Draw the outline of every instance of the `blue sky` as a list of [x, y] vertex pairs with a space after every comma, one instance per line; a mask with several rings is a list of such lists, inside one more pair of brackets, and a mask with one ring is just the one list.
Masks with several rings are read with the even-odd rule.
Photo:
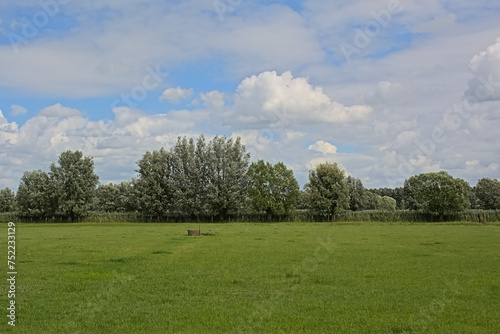
[[323, 161], [339, 162], [349, 174], [361, 179], [366, 187], [401, 187], [405, 179], [417, 173], [445, 170], [474, 184], [482, 177], [498, 178], [500, 165], [500, 141], [497, 137], [500, 117], [500, 4], [490, 1], [442, 1], [374, 0], [329, 2], [317, 0], [291, 1], [193, 0], [189, 1], [47, 0], [24, 0], [0, 5], [0, 187], [16, 189], [24, 170], [45, 169], [66, 149], [79, 150], [95, 158], [96, 170], [104, 183], [128, 180], [134, 176], [135, 163], [146, 151], [172, 146], [178, 136], [240, 136], [254, 160], [282, 161], [292, 169], [302, 185], [307, 181], [308, 170]]

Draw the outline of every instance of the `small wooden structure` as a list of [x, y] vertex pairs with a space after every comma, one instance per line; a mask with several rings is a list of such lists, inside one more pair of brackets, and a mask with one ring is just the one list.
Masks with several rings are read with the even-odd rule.
[[188, 234], [188, 236], [197, 236], [195, 235], [200, 236], [201, 234], [201, 227], [200, 225], [198, 230], [189, 230], [189, 229], [187, 230]]

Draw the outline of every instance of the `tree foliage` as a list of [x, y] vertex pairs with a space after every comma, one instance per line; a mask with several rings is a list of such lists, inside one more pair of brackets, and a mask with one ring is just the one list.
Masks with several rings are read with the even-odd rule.
[[420, 210], [424, 212], [438, 214], [442, 217], [446, 213], [460, 212], [470, 207], [469, 196], [469, 191], [470, 187], [467, 182], [461, 179], [455, 179], [445, 171], [434, 173], [428, 173], [416, 175], [411, 177], [405, 181], [405, 191], [410, 208], [414, 210]]
[[347, 184], [349, 188], [349, 209], [352, 211], [356, 211], [363, 210], [365, 206], [364, 199], [365, 191], [366, 191], [363, 185], [361, 180], [348, 175], [347, 180]]
[[203, 135], [196, 142], [192, 139], [179, 138], [175, 146], [169, 152], [162, 148], [158, 151], [148, 152], [138, 162], [138, 170], [139, 176], [134, 183], [135, 194], [138, 198], [142, 211], [154, 215], [160, 219], [167, 214], [187, 215], [192, 218], [210, 214], [224, 218], [229, 214], [238, 212], [242, 209], [245, 198], [246, 182], [246, 176], [249, 160], [249, 156], [239, 138], [235, 140], [224, 137], [216, 137], [207, 144]]
[[390, 197], [396, 200], [396, 209], [400, 209], [401, 210], [405, 209], [404, 191], [403, 187], [398, 187], [394, 188], [387, 188], [369, 189], [369, 191], [383, 197], [385, 196]]
[[13, 212], [15, 211], [16, 203], [16, 197], [14, 192], [9, 188], [4, 188], [6, 189], [0, 189], [0, 212]]
[[287, 169], [283, 163], [279, 162], [274, 165], [259, 159], [259, 161], [252, 163], [248, 169], [248, 194], [252, 207], [257, 211], [265, 211], [268, 215], [268, 219], [272, 219], [273, 214], [280, 214], [289, 213], [295, 209], [299, 192], [299, 185], [293, 174], [292, 170]]
[[174, 201], [175, 187], [173, 179], [173, 166], [174, 160], [171, 153], [162, 148], [159, 150], [145, 153], [141, 160], [137, 161], [138, 167], [137, 171], [140, 176], [135, 180], [134, 185], [135, 194], [138, 200], [140, 211], [153, 215], [160, 219], [167, 214], [174, 210]]
[[86, 215], [92, 206], [96, 188], [99, 183], [99, 178], [94, 172], [94, 165], [93, 158], [89, 157], [84, 157], [81, 151], [72, 151], [68, 150], [60, 155], [57, 166], [54, 162], [50, 167], [50, 181], [53, 182], [55, 194], [57, 198], [57, 212], [71, 221], [75, 220]]
[[46, 172], [39, 170], [34, 171], [27, 171], [23, 174], [17, 193], [16, 199], [18, 210], [21, 216], [37, 219], [46, 218], [50, 218], [56, 215], [57, 207], [57, 199], [54, 185], [49, 176]]
[[488, 210], [496, 210], [500, 209], [500, 180], [496, 179], [483, 178], [478, 181], [476, 185], [473, 189], [473, 193], [476, 200], [477, 200], [478, 208]]
[[17, 195], [17, 202], [19, 211], [21, 215], [33, 218], [50, 218], [58, 216], [68, 219], [72, 221], [81, 217], [85, 216], [92, 207], [96, 189], [99, 180], [98, 176], [94, 173], [94, 166], [93, 159], [89, 157], [84, 157], [81, 151], [73, 152], [69, 150], [60, 155], [58, 165], [52, 163], [48, 174], [40, 170], [36, 171], [26, 171], [21, 179]]
[[309, 172], [309, 183], [305, 184], [305, 188], [309, 195], [311, 209], [321, 213], [331, 215], [331, 219], [335, 220], [337, 213], [341, 210], [349, 209], [349, 188], [344, 170], [336, 163], [322, 163]]
[[105, 212], [132, 212], [137, 210], [137, 206], [135, 203], [135, 196], [132, 182], [122, 182], [119, 184], [114, 184], [112, 183], [104, 185], [99, 185], [96, 195], [94, 210]]
[[250, 156], [246, 151], [245, 146], [241, 144], [241, 138], [234, 139], [217, 136], [209, 143], [207, 156], [208, 180], [208, 187], [207, 191], [211, 210], [214, 215], [221, 217], [225, 219], [228, 214], [240, 212], [243, 209], [246, 196], [246, 188], [247, 180], [246, 175], [250, 158]]

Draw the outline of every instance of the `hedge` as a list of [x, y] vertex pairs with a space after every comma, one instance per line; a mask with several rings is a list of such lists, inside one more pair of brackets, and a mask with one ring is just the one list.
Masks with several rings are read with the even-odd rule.
[[[77, 222], [93, 222], [97, 223], [112, 222], [123, 223], [127, 222], [132, 223], [144, 223], [161, 222], [165, 223], [198, 222], [314, 222], [327, 222], [331, 221], [331, 216], [319, 214], [315, 214], [306, 210], [298, 210], [292, 214], [285, 214], [273, 215], [271, 219], [266, 213], [236, 214], [223, 218], [215, 216], [204, 216], [195, 218], [181, 215], [166, 215], [160, 221], [153, 216], [139, 213], [97, 212], [90, 212], [88, 216]], [[368, 210], [364, 211], [346, 211], [338, 213], [335, 222], [439, 222], [441, 217], [437, 214], [421, 213], [421, 212], [402, 210], [390, 211], [376, 210]], [[465, 210], [467, 211], [451, 214], [445, 214], [442, 221], [449, 222], [468, 222], [483, 223], [500, 222], [500, 210]], [[0, 222], [6, 222], [11, 221], [41, 223], [58, 223], [65, 222], [62, 217], [56, 217], [38, 220], [27, 217], [20, 216], [15, 213], [0, 213]]]

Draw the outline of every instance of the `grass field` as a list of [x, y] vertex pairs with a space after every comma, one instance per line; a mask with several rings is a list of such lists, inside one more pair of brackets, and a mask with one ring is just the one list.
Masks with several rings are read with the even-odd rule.
[[[213, 236], [187, 237], [186, 229], [199, 227], [193, 224], [16, 224], [16, 262], [18, 274], [16, 280], [16, 328], [7, 325], [8, 283], [2, 279], [0, 301], [3, 312], [0, 332], [35, 333], [485, 333], [500, 333], [500, 226], [463, 224], [319, 224], [307, 223], [241, 224], [202, 224], [202, 233], [211, 230]], [[1, 249], [4, 253], [3, 277], [7, 277], [7, 225], [2, 223]]]

